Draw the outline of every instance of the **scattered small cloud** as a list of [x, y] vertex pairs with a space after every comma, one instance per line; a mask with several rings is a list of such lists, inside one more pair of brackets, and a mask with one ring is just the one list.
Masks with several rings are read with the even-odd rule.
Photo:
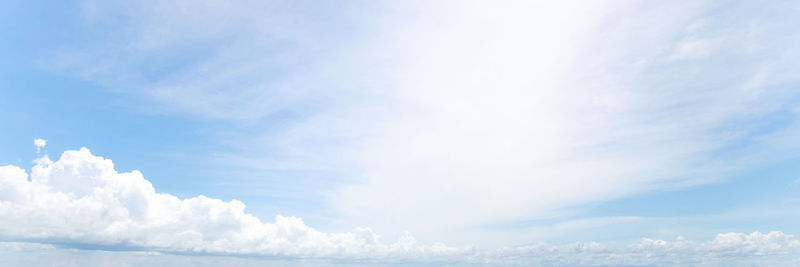
[[37, 154], [40, 153], [41, 149], [45, 147], [47, 142], [47, 140], [39, 138], [35, 138], [34, 141], [33, 141], [36, 148]]
[[800, 239], [788, 234], [778, 231], [763, 233], [757, 231], [750, 234], [738, 233], [728, 233], [718, 234], [713, 240], [705, 242], [690, 241], [680, 236], [673, 241], [644, 238], [623, 247], [616, 247], [594, 242], [578, 243], [556, 246], [541, 243], [527, 246], [501, 249], [489, 253], [484, 257], [486, 263], [528, 265], [532, 264], [549, 265], [605, 265], [609, 266], [630, 265], [724, 266], [739, 265], [792, 265], [800, 262]]

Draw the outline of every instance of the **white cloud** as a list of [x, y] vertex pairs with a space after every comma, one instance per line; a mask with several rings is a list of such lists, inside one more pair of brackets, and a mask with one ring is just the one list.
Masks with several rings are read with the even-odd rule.
[[274, 223], [266, 223], [243, 211], [246, 205], [238, 200], [224, 201], [203, 196], [183, 199], [167, 194], [156, 193], [152, 185], [137, 171], [118, 173], [110, 160], [92, 155], [87, 148], [74, 151], [67, 151], [55, 162], [45, 158], [36, 161], [29, 178], [25, 170], [12, 165], [0, 167], [0, 227], [0, 235], [3, 239], [35, 241], [46, 243], [70, 243], [143, 248], [173, 252], [189, 252], [223, 254], [244, 254], [304, 257], [342, 257], [354, 259], [365, 257], [382, 259], [405, 258], [445, 257], [461, 251], [438, 243], [431, 246], [417, 244], [413, 237], [407, 235], [396, 243], [386, 244], [379, 241], [377, 235], [367, 228], [360, 228], [352, 232], [338, 233], [323, 233], [306, 226], [300, 218], [276, 216]]
[[40, 153], [41, 149], [45, 147], [47, 142], [48, 141], [43, 139], [37, 138], [33, 141], [36, 148], [37, 153]]
[[[675, 241], [644, 239], [625, 247], [596, 243], [576, 243], [564, 245], [539, 244], [486, 250], [453, 248], [443, 244], [421, 245], [409, 234], [394, 243], [383, 243], [368, 227], [342, 233], [324, 233], [307, 226], [300, 218], [276, 216], [275, 222], [263, 222], [244, 211], [245, 204], [237, 200], [225, 201], [201, 196], [185, 199], [157, 192], [139, 171], [118, 173], [111, 160], [92, 155], [88, 149], [67, 151], [55, 162], [45, 158], [39, 159], [28, 175], [24, 169], [10, 165], [0, 167], [0, 228], [0, 239], [19, 242], [0, 242], [0, 253], [9, 262], [21, 262], [32, 253], [50, 255], [40, 260], [58, 265], [64, 263], [56, 255], [62, 255], [76, 262], [107, 262], [110, 257], [127, 262], [142, 262], [144, 256], [153, 264], [162, 265], [175, 264], [182, 253], [263, 256], [268, 260], [277, 255], [291, 261], [335, 260], [356, 263], [393, 263], [440, 262], [467, 264], [529, 265], [534, 264], [557, 265], [639, 265], [643, 264], [724, 265], [762, 262], [778, 264], [797, 263], [800, 251], [800, 239], [777, 231], [764, 234], [757, 232], [750, 234], [732, 233], [720, 234], [710, 242], [695, 242], [680, 238]], [[638, 218], [606, 218], [573, 223], [556, 227], [583, 227], [587, 224], [610, 223]], [[143, 250], [139, 252], [80, 252], [82, 248], [106, 250]], [[219, 260], [200, 257], [190, 262], [215, 262]], [[256, 260], [233, 260], [245, 264], [258, 264]], [[158, 252], [179, 254], [174, 256], [167, 256]]]
[[766, 234], [755, 232], [750, 234], [734, 233], [718, 234], [713, 240], [706, 242], [693, 242], [679, 236], [675, 241], [655, 240], [646, 238], [625, 247], [615, 247], [597, 243], [576, 243], [559, 246], [543, 244], [501, 249], [490, 252], [485, 258], [485, 262], [495, 264], [512, 264], [577, 265], [663, 265], [696, 266], [762, 265], [785, 266], [800, 263], [800, 240], [793, 236], [777, 231]]
[[[767, 144], [769, 139], [757, 139], [771, 131], [797, 134], [794, 118], [779, 126], [770, 123], [798, 103], [797, 91], [780, 85], [797, 83], [800, 77], [784, 71], [798, 67], [796, 62], [786, 61], [784, 55], [799, 59], [798, 49], [784, 44], [800, 44], [798, 33], [763, 21], [765, 15], [775, 20], [792, 20], [791, 12], [751, 13], [739, 24], [729, 24], [731, 16], [742, 13], [746, 6], [730, 6], [706, 13], [717, 5], [693, 1], [665, 4], [613, 2], [588, 6], [566, 3], [538, 2], [477, 4], [420, 11], [415, 20], [387, 26], [382, 32], [390, 33], [364, 53], [391, 55], [379, 58], [392, 63], [385, 70], [386, 88], [392, 97], [369, 123], [358, 125], [374, 131], [356, 141], [352, 150], [345, 150], [359, 169], [362, 180], [339, 188], [330, 201], [346, 214], [375, 226], [378, 231], [410, 229], [421, 236], [456, 242], [489, 244], [499, 230], [483, 231], [482, 226], [557, 216], [561, 209], [613, 199], [640, 192], [710, 183], [735, 171], [798, 153]], [[442, 216], [452, 220], [433, 220], [433, 224], [415, 224], [415, 220]], [[346, 112], [320, 115], [340, 118], [359, 117]], [[704, 40], [702, 44], [684, 45], [682, 40]], [[516, 235], [520, 238], [502, 242], [521, 242], [533, 236]], [[703, 29], [692, 25], [697, 19], [707, 22]], [[673, 53], [681, 53], [688, 61], [674, 60]]]
[[724, 5], [711, 1], [643, 2], [441, 2], [389, 2], [339, 7], [320, 18], [320, 6], [303, 4], [195, 2], [191, 5], [163, 2], [120, 7], [91, 1], [85, 4], [90, 24], [124, 26], [125, 30], [59, 58], [62, 67], [123, 94], [142, 96], [163, 111], [210, 118], [254, 122], [284, 110], [297, 120], [272, 124], [270, 130], [253, 137], [253, 130], [224, 130], [226, 145], [240, 149], [221, 158], [240, 167], [312, 170], [332, 169], [350, 182], [319, 190], [328, 192], [328, 205], [352, 226], [364, 223], [383, 233], [398, 234], [409, 229], [422, 240], [444, 240], [459, 244], [524, 242], [534, 236], [510, 235], [515, 240], [497, 240], [494, 232], [482, 232], [482, 226], [557, 216], [562, 209], [648, 191], [710, 183], [738, 170], [798, 154], [796, 142], [786, 141], [800, 133], [795, 113], [781, 116], [798, 104], [797, 91], [786, 85], [798, 82], [800, 35], [791, 27], [794, 15], [790, 7], [744, 3]]
[[686, 39], [679, 42], [676, 46], [674, 53], [670, 57], [670, 59], [675, 60], [694, 59], [698, 59], [707, 56], [720, 46], [721, 40], [709, 39]]

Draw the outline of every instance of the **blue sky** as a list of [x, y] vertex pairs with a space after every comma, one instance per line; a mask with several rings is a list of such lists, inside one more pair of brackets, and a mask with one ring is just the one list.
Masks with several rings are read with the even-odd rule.
[[[7, 203], [0, 211], [7, 219], [0, 228], [3, 244], [0, 256], [5, 262], [24, 265], [26, 256], [51, 250], [50, 263], [63, 257], [106, 262], [105, 253], [118, 253], [127, 264], [215, 264], [220, 253], [242, 264], [437, 264], [455, 263], [579, 265], [745, 264], [764, 260], [787, 265], [800, 261], [800, 214], [796, 208], [800, 201], [800, 77], [795, 72], [800, 54], [800, 33], [793, 27], [800, 4], [790, 1], [758, 5], [725, 1], [553, 3], [535, 2], [282, 2], [171, 2], [108, 3], [100, 1], [9, 1], [0, 10], [0, 121], [0, 163]], [[80, 209], [87, 200], [110, 216], [86, 217], [101, 223], [26, 226], [18, 223], [32, 220], [72, 222], [66, 210]], [[176, 237], [150, 238], [135, 233], [182, 230], [202, 236], [199, 242]], [[610, 249], [584, 248], [593, 258], [568, 253], [575, 244], [593, 244]], [[644, 246], [662, 258], [637, 258], [633, 249]], [[45, 209], [35, 205], [63, 197], [66, 204]], [[272, 230], [301, 228], [303, 238]], [[565, 253], [556, 256], [540, 254], [541, 245]], [[35, 137], [48, 140], [40, 153], [31, 143]], [[106, 251], [97, 247], [135, 248], [133, 252]], [[688, 261], [669, 261], [674, 252]], [[87, 228], [103, 235], [82, 234]], [[667, 240], [651, 246], [648, 240]]]

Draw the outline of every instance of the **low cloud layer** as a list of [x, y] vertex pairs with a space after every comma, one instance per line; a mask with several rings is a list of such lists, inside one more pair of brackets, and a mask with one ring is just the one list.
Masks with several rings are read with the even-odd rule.
[[249, 254], [296, 257], [335, 257], [358, 258], [368, 256], [374, 258], [436, 256], [451, 254], [460, 251], [440, 244], [429, 246], [417, 244], [413, 237], [405, 236], [395, 243], [389, 244], [380, 242], [378, 236], [367, 228], [359, 228], [352, 232], [338, 233], [322, 233], [308, 226], [299, 218], [276, 215], [275, 222], [263, 222], [251, 214], [245, 213], [245, 204], [237, 200], [226, 201], [201, 196], [183, 199], [167, 194], [157, 193], [151, 183], [145, 179], [139, 171], [117, 173], [111, 160], [94, 155], [86, 148], [64, 152], [59, 160], [53, 162], [46, 156], [37, 160], [29, 175], [24, 169], [12, 165], [0, 167], [0, 219], [0, 234], [4, 239], [21, 240], [49, 243], [86, 244], [97, 246], [137, 249], [141, 248], [164, 251], [221, 254]]
[[756, 232], [750, 234], [736, 233], [718, 234], [713, 240], [706, 242], [695, 242], [679, 237], [674, 241], [659, 240], [644, 238], [625, 247], [615, 247], [597, 243], [575, 243], [567, 245], [555, 246], [541, 244], [496, 250], [483, 257], [486, 263], [518, 264], [522, 265], [534, 263], [550, 265], [645, 265], [709, 266], [739, 264], [776, 265], [788, 265], [800, 263], [800, 239], [776, 230], [767, 234]]
[[200, 196], [183, 200], [168, 194], [158, 193], [139, 171], [117, 173], [111, 160], [94, 155], [86, 148], [64, 152], [56, 162], [46, 156], [37, 159], [29, 174], [22, 168], [10, 165], [0, 167], [0, 229], [0, 238], [19, 242], [2, 242], [0, 253], [13, 261], [13, 256], [26, 251], [52, 250], [78, 257], [94, 257], [93, 250], [78, 250], [74, 248], [93, 248], [101, 250], [142, 250], [156, 253], [116, 252], [125, 257], [169, 257], [186, 257], [172, 253], [209, 254], [280, 257], [291, 260], [342, 260], [354, 262], [455, 262], [466, 264], [622, 265], [655, 264], [714, 265], [757, 263], [791, 264], [800, 263], [800, 239], [779, 231], [747, 234], [737, 233], [720, 234], [710, 242], [695, 242], [680, 238], [674, 241], [643, 239], [628, 246], [620, 247], [597, 243], [576, 243], [565, 245], [538, 244], [489, 250], [450, 247], [443, 244], [423, 245], [407, 234], [395, 243], [384, 243], [369, 227], [342, 233], [324, 233], [305, 225], [300, 218], [277, 216], [274, 222], [264, 222], [244, 211], [245, 204], [237, 200], [226, 201]]

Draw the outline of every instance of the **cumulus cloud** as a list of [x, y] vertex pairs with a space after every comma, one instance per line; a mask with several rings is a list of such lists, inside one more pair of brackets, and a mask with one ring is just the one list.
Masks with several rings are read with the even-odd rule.
[[[34, 251], [47, 251], [51, 255], [66, 245], [72, 249], [64, 253], [77, 257], [99, 257], [91, 253], [78, 253], [73, 250], [82, 247], [118, 250], [139, 250], [155, 252], [287, 257], [291, 259], [333, 259], [357, 262], [445, 262], [467, 264], [615, 265], [666, 264], [697, 265], [720, 265], [761, 262], [796, 263], [800, 254], [800, 239], [777, 231], [765, 234], [758, 232], [750, 234], [732, 233], [720, 234], [710, 242], [695, 242], [680, 238], [674, 241], [643, 239], [625, 247], [596, 243], [576, 243], [564, 245], [538, 244], [487, 250], [472, 248], [455, 248], [439, 243], [424, 246], [408, 234], [393, 243], [384, 243], [370, 228], [360, 228], [350, 232], [328, 233], [318, 231], [305, 224], [300, 218], [277, 216], [274, 222], [264, 222], [244, 211], [245, 204], [236, 200], [226, 201], [200, 196], [184, 199], [157, 192], [139, 171], [117, 172], [111, 160], [94, 155], [86, 148], [64, 152], [56, 162], [46, 157], [38, 159], [29, 174], [25, 169], [10, 165], [0, 167], [0, 238], [17, 242], [0, 242], [0, 254], [13, 255]], [[118, 252], [124, 257], [133, 258], [156, 254]]]
[[299, 257], [397, 258], [442, 257], [461, 251], [441, 244], [420, 245], [408, 234], [395, 243], [383, 244], [374, 232], [367, 228], [341, 233], [324, 233], [307, 226], [300, 218], [277, 215], [274, 222], [264, 222], [244, 211], [245, 204], [237, 200], [226, 201], [200, 196], [183, 200], [169, 194], [157, 193], [150, 182], [145, 179], [139, 171], [117, 173], [111, 160], [94, 155], [86, 148], [64, 152], [56, 162], [44, 157], [37, 160], [29, 175], [24, 169], [10, 165], [0, 167], [0, 219], [0, 235], [5, 239], [51, 243], [89, 244], [113, 247], [138, 248], [176, 252], [190, 252], [220, 254], [246, 254]]

